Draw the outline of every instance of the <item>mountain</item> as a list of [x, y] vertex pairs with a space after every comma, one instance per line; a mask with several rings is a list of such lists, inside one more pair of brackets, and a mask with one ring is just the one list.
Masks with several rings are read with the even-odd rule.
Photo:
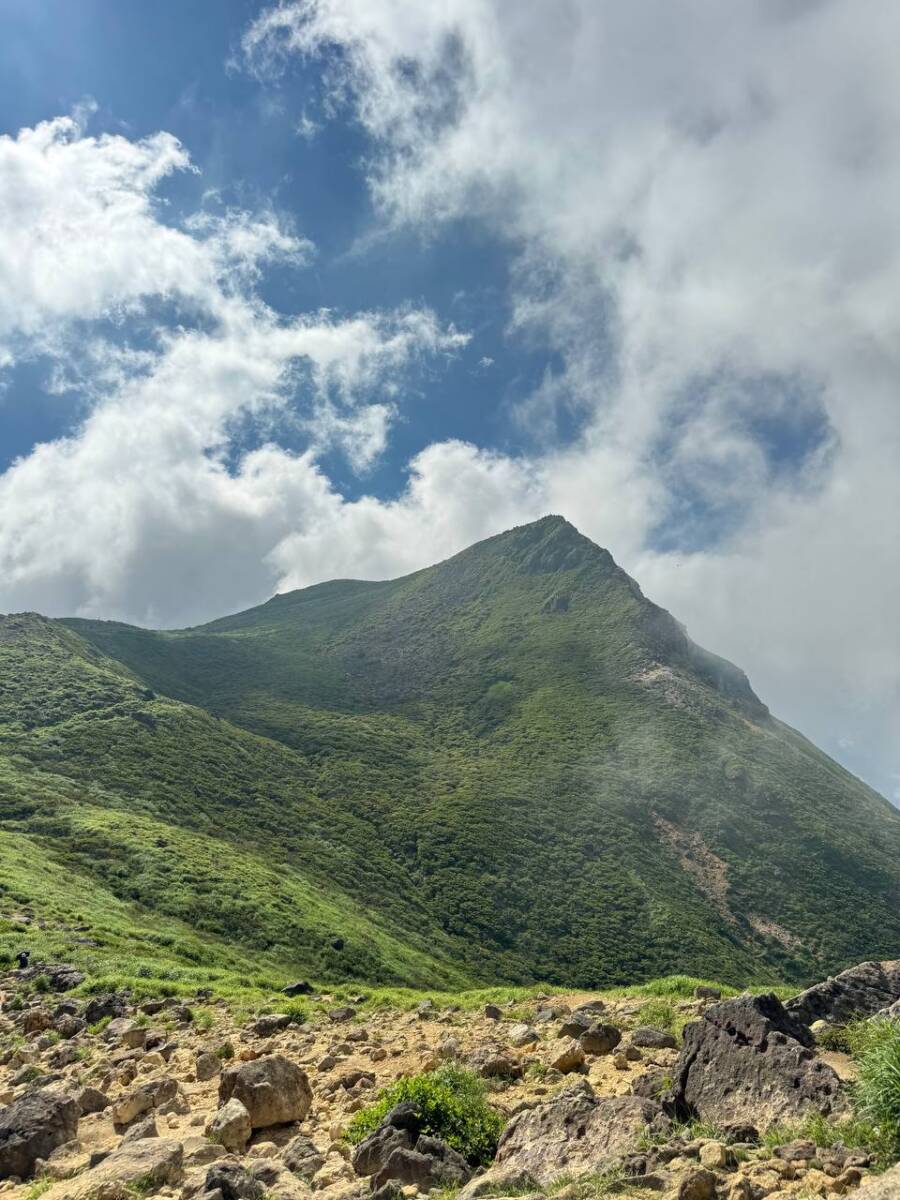
[[[256, 608], [188, 630], [150, 631], [114, 622], [18, 615], [0, 620], [0, 828], [9, 845], [130, 907], [138, 928], [164, 921], [167, 954], [207, 961], [280, 963], [324, 979], [346, 977], [429, 986], [542, 979], [596, 987], [683, 970], [732, 982], [769, 979], [804, 981], [863, 958], [890, 958], [900, 942], [900, 812], [768, 712], [739, 668], [703, 650], [601, 549], [554, 515], [487, 540], [436, 566], [387, 583], [340, 580], [281, 595]], [[28, 901], [39, 916], [42, 898], [26, 883], [18, 896], [0, 896], [0, 913]]]

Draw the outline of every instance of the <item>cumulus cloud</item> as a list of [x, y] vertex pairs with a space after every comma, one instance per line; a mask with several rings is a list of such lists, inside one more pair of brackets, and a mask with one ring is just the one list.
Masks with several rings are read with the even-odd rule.
[[[330, 522], [341, 503], [316, 463], [324, 451], [338, 448], [361, 470], [382, 450], [406, 371], [425, 357], [456, 352], [466, 335], [442, 327], [427, 309], [362, 313], [338, 319], [326, 311], [284, 320], [260, 300], [253, 287], [265, 265], [277, 261], [302, 265], [313, 249], [271, 213], [199, 212], [178, 226], [165, 224], [155, 189], [170, 171], [191, 169], [186, 151], [167, 133], [134, 142], [120, 136], [89, 137], [73, 118], [62, 118], [0, 140], [0, 336], [9, 368], [17, 356], [50, 355], [55, 364], [48, 387], [57, 393], [77, 392], [91, 407], [74, 434], [34, 448], [0, 476], [0, 598], [3, 608], [111, 616], [161, 625], [192, 621], [264, 599], [281, 581], [275, 553], [281, 542], [314, 522]], [[286, 429], [307, 448], [294, 454], [277, 443]]]
[[[245, 53], [262, 74], [292, 54], [324, 58], [331, 106], [349, 104], [374, 141], [368, 181], [386, 222], [424, 224], [475, 212], [523, 251], [512, 297], [518, 326], [537, 327], [564, 358], [565, 374], [523, 402], [519, 418], [550, 438], [554, 405], [582, 415], [582, 436], [564, 452], [553, 445], [531, 465], [547, 500], [604, 543], [706, 643], [743, 663], [775, 708], [836, 751], [888, 790], [895, 775], [900, 663], [900, 569], [893, 525], [900, 503], [896, 304], [900, 248], [895, 216], [900, 198], [900, 82], [890, 56], [900, 30], [900, 10], [885, 0], [860, 9], [848, 0], [752, 3], [568, 0], [523, 5], [512, 0], [451, 0], [437, 7], [408, 0], [296, 0], [265, 11], [246, 32]], [[390, 507], [379, 512], [386, 529], [397, 514]]]

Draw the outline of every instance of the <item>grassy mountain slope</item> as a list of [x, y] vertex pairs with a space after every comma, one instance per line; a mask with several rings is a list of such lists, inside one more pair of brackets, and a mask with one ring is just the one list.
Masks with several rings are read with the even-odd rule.
[[[31, 796], [28, 771], [78, 792], [67, 801], [67, 823], [10, 807], [3, 826], [44, 838], [48, 851], [144, 905], [251, 946], [294, 956], [322, 973], [414, 978], [549, 979], [593, 987], [683, 970], [726, 980], [809, 977], [859, 958], [893, 955], [900, 937], [900, 813], [768, 713], [738, 669], [693, 645], [674, 619], [651, 603], [608, 554], [553, 516], [488, 540], [433, 568], [390, 582], [337, 581], [276, 597], [265, 605], [191, 630], [156, 632], [96, 621], [35, 622], [31, 639], [42, 648], [54, 637], [71, 668], [37, 668], [14, 638], [6, 642], [21, 683], [8, 704], [0, 692], [2, 739], [20, 795]], [[391, 944], [369, 941], [362, 926], [350, 952], [329, 950], [327, 932], [342, 935], [356, 913]], [[147, 843], [170, 839], [143, 870], [122, 846], [139, 828]], [[203, 874], [203, 846], [220, 855], [227, 884]], [[128, 864], [117, 879], [102, 862], [114, 857]], [[301, 905], [301, 929], [291, 931], [291, 904]]]

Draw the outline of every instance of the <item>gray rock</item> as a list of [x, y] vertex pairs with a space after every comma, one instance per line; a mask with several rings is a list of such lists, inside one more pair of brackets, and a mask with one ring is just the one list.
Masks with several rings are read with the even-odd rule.
[[312, 1141], [304, 1135], [298, 1133], [285, 1147], [281, 1156], [285, 1167], [295, 1175], [302, 1179], [310, 1180], [325, 1163], [325, 1158]]
[[471, 1178], [472, 1171], [465, 1159], [441, 1140], [423, 1135], [418, 1138], [415, 1149], [397, 1148], [392, 1151], [384, 1166], [372, 1179], [372, 1187], [376, 1190], [391, 1182], [402, 1185], [414, 1185], [424, 1192], [433, 1188], [464, 1184]]
[[93, 1167], [67, 1186], [67, 1200], [121, 1200], [131, 1186], [139, 1183], [143, 1195], [165, 1185], [176, 1185], [183, 1178], [183, 1152], [181, 1143], [170, 1139], [152, 1138], [131, 1142], [124, 1142]]
[[211, 1052], [202, 1052], [197, 1057], [195, 1065], [195, 1076], [198, 1082], [205, 1082], [211, 1080], [221, 1073], [222, 1067], [222, 1061], [219, 1056]]
[[611, 1052], [621, 1041], [621, 1034], [620, 1030], [611, 1025], [594, 1022], [579, 1036], [579, 1043], [586, 1054], [595, 1055], [605, 1055]]
[[501, 1137], [495, 1159], [496, 1167], [544, 1186], [560, 1176], [600, 1172], [631, 1147], [646, 1125], [664, 1131], [670, 1124], [656, 1101], [635, 1096], [597, 1097], [585, 1080], [564, 1089], [546, 1103], [519, 1113], [512, 1118]]
[[643, 1026], [634, 1030], [630, 1036], [631, 1043], [635, 1046], [642, 1048], [656, 1049], [677, 1048], [677, 1040], [671, 1033], [656, 1028]]
[[265, 1185], [237, 1163], [221, 1161], [210, 1166], [205, 1177], [205, 1192], [219, 1191], [224, 1200], [262, 1200], [266, 1190]]
[[853, 1193], [854, 1200], [896, 1200], [900, 1195], [900, 1163], [881, 1175], [866, 1180], [858, 1190]]
[[282, 993], [290, 997], [294, 997], [300, 995], [313, 995], [314, 989], [310, 983], [306, 981], [298, 981], [288, 985], [282, 989]]
[[106, 1094], [94, 1087], [86, 1086], [76, 1093], [76, 1099], [81, 1115], [85, 1115], [104, 1111], [108, 1107], [110, 1102]]
[[673, 1100], [677, 1109], [685, 1115], [695, 1114], [714, 1123], [741, 1120], [767, 1125], [783, 1120], [797, 1119], [814, 1111], [827, 1115], [841, 1111], [846, 1103], [840, 1080], [834, 1071], [812, 1053], [813, 1038], [807, 1027], [788, 1013], [774, 994], [747, 995], [712, 1006], [699, 1020], [686, 1026], [682, 1051], [674, 1072]]
[[417, 1136], [404, 1128], [398, 1128], [388, 1123], [384, 1123], [355, 1147], [352, 1157], [352, 1165], [356, 1173], [361, 1176], [373, 1176], [383, 1171], [393, 1152], [398, 1149], [412, 1149]]
[[276, 1014], [261, 1015], [252, 1025], [251, 1030], [256, 1036], [264, 1038], [270, 1037], [288, 1027], [291, 1022], [291, 1017], [287, 1014]]
[[261, 1128], [303, 1120], [311, 1107], [312, 1093], [307, 1076], [298, 1066], [279, 1055], [273, 1055], [225, 1069], [220, 1077], [219, 1094], [220, 1105], [235, 1097], [247, 1108], [253, 1129]]
[[148, 1138], [157, 1138], [159, 1135], [154, 1116], [149, 1115], [131, 1125], [122, 1137], [122, 1144], [129, 1142], [138, 1141]]
[[807, 1026], [820, 1019], [835, 1024], [845, 1024], [853, 1020], [873, 1015], [900, 1000], [900, 959], [881, 962], [866, 962], [850, 968], [836, 976], [810, 987], [786, 1003], [787, 1011]]
[[210, 1140], [224, 1146], [227, 1150], [243, 1154], [252, 1132], [251, 1120], [248, 1110], [240, 1100], [232, 1097], [211, 1117], [206, 1126], [205, 1133]]
[[47, 1159], [57, 1147], [75, 1138], [80, 1112], [76, 1099], [49, 1089], [30, 1092], [0, 1111], [0, 1179], [16, 1176], [23, 1179], [29, 1177], [37, 1159]]

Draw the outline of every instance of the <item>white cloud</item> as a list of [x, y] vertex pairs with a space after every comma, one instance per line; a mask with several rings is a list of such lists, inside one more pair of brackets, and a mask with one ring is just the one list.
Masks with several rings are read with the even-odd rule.
[[[548, 438], [561, 403], [582, 414], [585, 433], [565, 454], [553, 448], [529, 465], [549, 502], [611, 548], [655, 597], [672, 607], [699, 639], [742, 662], [773, 706], [834, 750], [849, 736], [853, 763], [887, 790], [898, 761], [895, 732], [900, 720], [900, 565], [894, 524], [900, 508], [897, 291], [900, 284], [900, 78], [893, 62], [900, 12], [890, 1], [812, 0], [808, 3], [617, 0], [452, 0], [437, 6], [410, 0], [296, 0], [264, 12], [247, 33], [244, 50], [257, 68], [273, 69], [286, 54], [327, 54], [332, 105], [348, 99], [375, 142], [368, 180], [387, 222], [432, 225], [444, 217], [479, 214], [514, 245], [529, 247], [513, 288], [517, 328], [539, 328], [566, 361], [565, 377], [549, 382], [522, 407], [521, 420]], [[819, 431], [804, 454], [778, 455], [804, 418]], [[661, 525], [676, 551], [653, 550]], [[397, 519], [391, 507], [378, 511], [385, 530]], [[427, 507], [418, 505], [423, 528], [432, 526]], [[520, 514], [532, 510], [526, 488]]]
[[[168, 172], [190, 168], [186, 152], [166, 133], [134, 143], [123, 137], [88, 137], [73, 119], [63, 118], [0, 140], [0, 343], [5, 337], [7, 367], [17, 355], [51, 355], [50, 390], [76, 393], [91, 407], [74, 434], [37, 447], [0, 475], [0, 607], [119, 617], [162, 625], [196, 620], [266, 598], [281, 578], [269, 561], [282, 541], [312, 523], [332, 521], [341, 504], [316, 464], [322, 452], [337, 447], [361, 470], [383, 449], [405, 374], [421, 358], [454, 353], [468, 340], [423, 309], [362, 313], [339, 319], [325, 311], [282, 320], [252, 290], [265, 265], [276, 260], [301, 266], [313, 250], [271, 213], [200, 212], [179, 226], [165, 224], [154, 191]], [[306, 444], [305, 452], [293, 454], [276, 443], [286, 430]], [[118, 337], [104, 336], [102, 319], [116, 321]], [[246, 450], [248, 426], [258, 449]], [[141, 342], [130, 336], [136, 315]]]

